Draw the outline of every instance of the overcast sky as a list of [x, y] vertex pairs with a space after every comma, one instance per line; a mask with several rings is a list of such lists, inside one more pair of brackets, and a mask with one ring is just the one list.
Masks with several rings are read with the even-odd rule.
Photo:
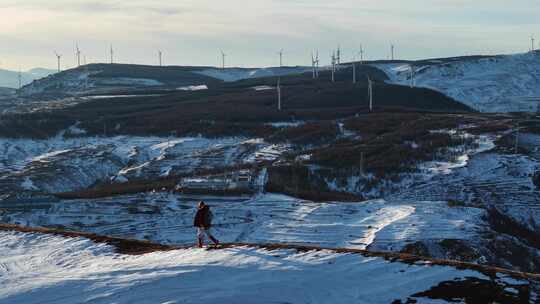
[[113, 44], [118, 61], [124, 63], [154, 64], [158, 62], [158, 49], [164, 50], [164, 64], [185, 65], [218, 65], [220, 61], [219, 49], [223, 49], [227, 55], [228, 66], [266, 66], [279, 64], [278, 50], [284, 48], [284, 65], [310, 65], [310, 50], [319, 49], [323, 62], [328, 62], [331, 49], [341, 45], [345, 59], [351, 59], [363, 43], [368, 59], [384, 59], [389, 57], [391, 43], [396, 44], [396, 57], [406, 59], [474, 54], [511, 53], [527, 51], [530, 46], [530, 37], [533, 33], [540, 40], [540, 0], [269, 0], [11, 0], [0, 0], [0, 68], [12, 69], [56, 66], [55, 50], [63, 55], [63, 69], [75, 64], [74, 47], [77, 41], [88, 62], [103, 62], [107, 60], [109, 45]]

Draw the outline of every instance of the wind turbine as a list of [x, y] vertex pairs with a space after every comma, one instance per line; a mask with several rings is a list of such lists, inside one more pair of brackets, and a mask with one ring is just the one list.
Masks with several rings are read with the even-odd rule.
[[354, 85], [356, 82], [356, 63], [355, 60], [357, 59], [353, 57], [352, 67], [352, 71], [353, 83]]
[[283, 60], [283, 49], [281, 49], [278, 53], [279, 55], [279, 59], [280, 57], [279, 62], [279, 67], [282, 67], [283, 65], [282, 58]]
[[221, 51], [222, 61], [222, 69], [225, 69], [225, 61], [226, 55], [221, 49], [220, 53]]
[[531, 35], [531, 52], [534, 52], [535, 48], [535, 44], [534, 43], [535, 39], [533, 35]]
[[360, 44], [360, 52], [359, 50], [360, 58], [360, 64], [363, 64], [364, 50], [362, 44]]
[[352, 66], [353, 70], [353, 84], [357, 83], [356, 82], [356, 64], [354, 61]]
[[110, 64], [113, 64], [114, 62], [114, 52], [112, 44], [110, 46]]
[[394, 51], [395, 47], [394, 44], [391, 44], [391, 59], [393, 62], [394, 58]]
[[21, 90], [22, 86], [22, 73], [20, 68], [19, 67], [18, 78], [18, 89]]
[[158, 51], [159, 61], [159, 66], [162, 66], [162, 51], [160, 50]]
[[340, 66], [341, 58], [341, 49], [339, 45], [338, 46], [334, 54], [335, 70], [339, 70]]
[[281, 97], [281, 89], [280, 82], [280, 78], [279, 76], [277, 81], [277, 85], [276, 89], [277, 87], [278, 103], [278, 111], [281, 111], [282, 110]]
[[77, 65], [79, 68], [81, 61], [81, 52], [79, 48], [78, 43], [76, 45], [76, 53], [77, 61]]
[[57, 64], [58, 72], [62, 71], [61, 70], [61, 59], [62, 55], [61, 55], [55, 51], [56, 52], [54, 52], [57, 58]]
[[316, 62], [313, 51], [311, 54], [312, 70], [312, 78], [315, 79], [316, 77]]
[[319, 51], [318, 49], [315, 55], [315, 77], [316, 75], [318, 79], [319, 77]]
[[313, 75], [313, 79], [314, 79], [318, 78], [319, 74], [319, 54], [317, 49], [315, 57], [313, 51], [312, 54], [312, 63]]
[[369, 76], [367, 77], [368, 81], [368, 89], [369, 103], [369, 107], [371, 113], [373, 110], [373, 82], [370, 78]]
[[332, 69], [332, 73], [331, 78], [332, 76], [332, 82], [335, 82], [335, 75], [336, 63], [336, 59], [335, 50], [332, 54], [331, 59]]

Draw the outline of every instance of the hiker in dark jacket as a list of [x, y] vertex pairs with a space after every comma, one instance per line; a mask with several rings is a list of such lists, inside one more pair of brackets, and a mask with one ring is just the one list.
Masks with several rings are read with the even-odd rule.
[[215, 245], [219, 245], [219, 241], [213, 237], [210, 231], [211, 228], [212, 214], [208, 205], [207, 206], [202, 200], [198, 205], [198, 209], [194, 219], [194, 226], [198, 228], [197, 236], [198, 242], [198, 246], [200, 249], [203, 245], [204, 237], [204, 233]]

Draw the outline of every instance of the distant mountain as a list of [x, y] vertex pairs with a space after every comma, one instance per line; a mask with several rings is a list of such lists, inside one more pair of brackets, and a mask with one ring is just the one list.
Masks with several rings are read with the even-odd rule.
[[[155, 66], [124, 64], [91, 64], [53, 74], [30, 83], [23, 88], [22, 95], [27, 96], [38, 96], [61, 97], [85, 94], [108, 94], [114, 92], [121, 92], [144, 89], [189, 90], [196, 88], [210, 88], [224, 82], [230, 82], [245, 79], [249, 79], [273, 76], [281, 76], [295, 74], [300, 74], [310, 69], [305, 67], [253, 68], [229, 68], [223, 69], [211, 67], [171, 66]], [[37, 76], [42, 70], [32, 70]]]
[[[56, 72], [57, 71], [43, 68], [35, 68], [30, 70], [22, 72], [21, 75], [21, 82], [23, 86], [30, 83], [34, 80], [42, 78], [47, 76]], [[15, 71], [0, 69], [0, 87], [14, 88], [18, 88], [19, 84], [19, 72]]]

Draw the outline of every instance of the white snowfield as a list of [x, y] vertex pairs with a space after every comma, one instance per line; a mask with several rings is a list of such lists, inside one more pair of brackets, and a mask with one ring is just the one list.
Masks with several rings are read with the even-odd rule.
[[[339, 254], [327, 251], [298, 253], [292, 250], [277, 250], [271, 251], [246, 247], [207, 251], [203, 249], [185, 249], [134, 256], [115, 254], [112, 247], [81, 238], [64, 238], [57, 236], [11, 232], [0, 232], [0, 243], [4, 247], [0, 251], [0, 304], [30, 304], [117, 303], [159, 303], [163, 304], [182, 303], [361, 303], [369, 304], [388, 303], [398, 300], [416, 299], [418, 303], [447, 303], [443, 301], [413, 296], [445, 281], [459, 281], [467, 278], [490, 279], [476, 271], [460, 270], [447, 266], [434, 266], [427, 262], [418, 262], [412, 265], [399, 262], [391, 262], [381, 258], [367, 257], [357, 254]], [[510, 282], [516, 286], [529, 282], [512, 279], [500, 274], [496, 282]]]
[[153, 193], [110, 198], [73, 200], [57, 203], [48, 210], [34, 210], [30, 212], [12, 212], [0, 216], [0, 221], [28, 226], [63, 227], [73, 230], [92, 232], [103, 235], [112, 235], [126, 238], [145, 239], [167, 244], [194, 244], [195, 230], [192, 225], [197, 203], [202, 199], [212, 207], [215, 236], [224, 242], [265, 243], [282, 243], [337, 247], [398, 251], [408, 244], [420, 241], [435, 242], [445, 239], [454, 239], [472, 241], [478, 238], [489, 227], [483, 218], [486, 212], [482, 209], [466, 207], [449, 208], [446, 202], [421, 201], [408, 202], [376, 200], [356, 203], [315, 203], [279, 194], [265, 194], [250, 198], [183, 196], [161, 193]]
[[[540, 53], [536, 52], [479, 59], [468, 58], [458, 61], [433, 63], [415, 67], [415, 86], [434, 89], [471, 107], [482, 112], [535, 112], [540, 108]], [[411, 72], [410, 63], [402, 64], [375, 64], [374, 66], [383, 70], [390, 78], [389, 82], [409, 86], [411, 82], [410, 77]]]

